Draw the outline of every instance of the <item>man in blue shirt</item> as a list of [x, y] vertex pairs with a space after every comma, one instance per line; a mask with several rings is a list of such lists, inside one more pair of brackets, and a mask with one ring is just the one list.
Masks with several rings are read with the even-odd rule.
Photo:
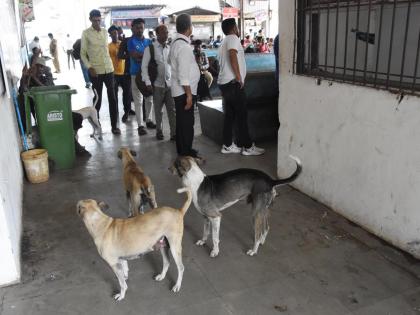
[[[141, 71], [141, 64], [145, 48], [149, 46], [152, 42], [150, 39], [146, 39], [143, 35], [145, 21], [141, 18], [133, 20], [131, 25], [132, 35], [131, 39], [128, 42], [127, 46], [130, 58], [130, 65], [131, 85], [132, 93], [138, 125], [138, 134], [143, 135], [147, 134], [147, 132], [143, 122], [143, 112], [142, 110], [143, 96], [137, 86], [135, 78], [139, 71]], [[145, 97], [145, 102], [146, 126], [149, 128], [156, 128], [156, 125], [151, 121], [152, 111], [152, 96]]]

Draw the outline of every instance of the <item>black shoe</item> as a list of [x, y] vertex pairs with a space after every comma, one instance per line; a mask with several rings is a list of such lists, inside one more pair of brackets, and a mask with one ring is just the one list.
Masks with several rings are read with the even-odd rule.
[[91, 156], [90, 152], [89, 152], [84, 148], [86, 147], [81, 146], [76, 140], [75, 145], [75, 149], [77, 157], [78, 156]]
[[156, 134], [157, 141], [158, 140], [164, 140], [164, 136], [162, 131], [158, 131]]
[[135, 111], [131, 109], [129, 111], [129, 115], [133, 115], [131, 116], [136, 115]]
[[121, 133], [120, 129], [118, 128], [112, 128], [111, 132], [115, 135], [120, 135]]
[[88, 83], [86, 83], [85, 88], [89, 89], [90, 88], [90, 84]]
[[139, 128], [138, 126], [138, 135], [143, 136], [141, 135], [146, 135], [147, 133], [147, 131], [144, 126], [140, 126]]
[[127, 122], [128, 116], [127, 112], [126, 114], [125, 112], [122, 117], [122, 121], [123, 123]]
[[150, 129], [156, 129], [156, 124], [152, 123], [154, 122], [148, 121], [150, 122], [146, 122], [146, 127]]

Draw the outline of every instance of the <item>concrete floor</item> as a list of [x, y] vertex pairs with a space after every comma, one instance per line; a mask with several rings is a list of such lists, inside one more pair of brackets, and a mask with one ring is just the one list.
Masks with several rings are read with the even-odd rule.
[[[47, 183], [35, 185], [25, 184], [24, 193], [22, 260], [22, 280], [20, 284], [0, 289], [0, 314], [162, 314], [270, 314], [325, 315], [358, 314], [399, 315], [420, 314], [420, 269], [418, 261], [379, 240], [305, 195], [289, 187], [278, 188], [279, 195], [274, 202], [270, 224], [271, 228], [266, 243], [255, 257], [249, 257], [245, 253], [252, 243], [253, 237], [249, 207], [242, 202], [225, 211], [221, 228], [221, 251], [218, 258], [209, 258], [210, 247], [197, 247], [194, 243], [201, 235], [203, 220], [192, 205], [186, 214], [183, 247], [185, 270], [181, 291], [175, 294], [170, 291], [177, 275], [173, 260], [166, 279], [157, 283], [152, 278], [161, 268], [160, 253], [153, 252], [129, 263], [130, 271], [126, 299], [116, 303], [112, 297], [119, 284], [110, 269], [99, 256], [93, 242], [84, 225], [76, 214], [75, 205], [78, 200], [88, 198], [106, 201], [110, 206], [110, 215], [125, 217], [127, 208], [121, 178], [121, 162], [115, 154], [120, 145], [128, 145], [139, 153], [137, 160], [154, 182], [159, 205], [180, 206], [185, 198], [174, 191], [181, 185], [179, 179], [169, 174], [167, 168], [175, 157], [174, 143], [167, 141], [157, 142], [152, 134], [138, 139], [135, 123], [122, 124], [122, 136], [116, 137], [110, 133], [109, 122], [104, 124], [104, 141], [98, 142], [89, 138], [90, 126], [86, 126], [80, 133], [80, 140], [93, 155], [89, 158], [78, 158], [74, 169], [54, 172]], [[260, 157], [225, 156], [219, 153], [219, 147], [200, 134], [198, 124], [195, 146], [208, 161], [203, 167], [206, 173], [211, 174], [239, 167], [251, 167], [261, 169], [275, 177], [276, 143], [264, 143], [268, 153]], [[58, 81], [73, 80], [79, 92], [73, 103], [85, 100], [88, 95], [77, 79], [79, 74], [64, 74]], [[107, 108], [106, 103], [101, 114], [104, 121]]]

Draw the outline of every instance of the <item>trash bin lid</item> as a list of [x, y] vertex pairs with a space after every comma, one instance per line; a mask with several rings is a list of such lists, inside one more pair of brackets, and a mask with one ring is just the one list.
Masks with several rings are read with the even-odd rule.
[[74, 89], [72, 89], [67, 85], [58, 85], [54, 86], [45, 86], [33, 87], [29, 89], [29, 93], [32, 94], [53, 94], [62, 93], [71, 94], [75, 94], [78, 92]]

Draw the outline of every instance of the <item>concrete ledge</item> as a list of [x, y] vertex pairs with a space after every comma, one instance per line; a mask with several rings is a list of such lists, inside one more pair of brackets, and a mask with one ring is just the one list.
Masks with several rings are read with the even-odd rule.
[[[259, 103], [260, 104], [255, 103], [248, 107], [248, 122], [250, 135], [253, 140], [256, 141], [276, 139], [279, 126], [277, 108], [276, 104], [263, 102]], [[223, 144], [223, 123], [224, 119], [222, 99], [215, 100], [198, 102], [198, 107], [199, 111], [202, 134], [219, 144]]]

